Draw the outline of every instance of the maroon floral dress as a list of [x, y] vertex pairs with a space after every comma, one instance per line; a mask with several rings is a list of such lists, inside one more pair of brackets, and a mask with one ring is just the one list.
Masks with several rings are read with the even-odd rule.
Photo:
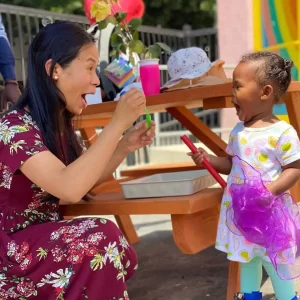
[[125, 281], [133, 275], [137, 266], [136, 254], [114, 223], [102, 218], [81, 218], [70, 220], [62, 220], [59, 215], [59, 203], [42, 202], [45, 192], [21, 173], [19, 169], [22, 163], [32, 156], [47, 149], [42, 141], [40, 132], [28, 113], [24, 111], [12, 111], [0, 120], [0, 224], [1, 228], [0, 261], [0, 299], [33, 299], [50, 300], [55, 299], [78, 300], [83, 299], [96, 300], [122, 300], [129, 299], [126, 289]]

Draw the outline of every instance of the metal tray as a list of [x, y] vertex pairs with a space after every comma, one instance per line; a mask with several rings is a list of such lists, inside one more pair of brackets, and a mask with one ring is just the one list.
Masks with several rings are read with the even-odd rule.
[[214, 178], [205, 170], [199, 170], [195, 171], [178, 172], [158, 174], [133, 180], [121, 183], [121, 185], [124, 196], [126, 199], [143, 198], [165, 197], [172, 196], [179, 196], [190, 195], [198, 192], [215, 184], [216, 182]]

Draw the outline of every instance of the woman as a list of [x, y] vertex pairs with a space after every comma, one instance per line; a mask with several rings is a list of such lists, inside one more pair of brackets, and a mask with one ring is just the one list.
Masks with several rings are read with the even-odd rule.
[[30, 46], [28, 60], [28, 79], [24, 93], [15, 109], [8, 113], [0, 121], [0, 164], [1, 168], [0, 195], [0, 224], [1, 228], [0, 265], [0, 299], [65, 299], [69, 300], [86, 299], [128, 299], [125, 282], [133, 275], [137, 262], [135, 252], [113, 222], [99, 218], [84, 218], [66, 221], [59, 219], [59, 204], [73, 204], [78, 202], [96, 185], [104, 181], [117, 167], [129, 152], [150, 144], [154, 135], [154, 127], [148, 131], [145, 123], [141, 122], [121, 138], [123, 133], [145, 111], [145, 97], [138, 91], [132, 90], [121, 97], [111, 121], [102, 132], [92, 146], [83, 155], [71, 122], [73, 115], [79, 115], [86, 106], [85, 94], [94, 93], [99, 80], [95, 72], [98, 60], [98, 53], [92, 37], [78, 26], [67, 22], [58, 22], [47, 26], [38, 33]]

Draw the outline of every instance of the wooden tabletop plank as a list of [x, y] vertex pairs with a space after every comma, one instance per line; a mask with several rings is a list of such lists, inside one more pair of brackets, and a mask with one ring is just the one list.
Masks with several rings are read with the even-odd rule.
[[148, 176], [161, 173], [179, 172], [186, 171], [191, 171], [203, 169], [198, 166], [196, 166], [194, 162], [190, 161], [192, 162], [173, 163], [167, 164], [146, 165], [142, 167], [134, 168], [120, 171], [120, 175], [122, 176], [139, 177]]
[[[231, 96], [231, 92], [232, 84], [230, 83], [217, 85], [201, 87], [183, 90], [178, 90], [173, 92], [163, 93], [147, 97], [147, 107], [150, 112], [158, 112], [165, 111], [167, 108], [177, 106], [200, 107], [202, 106], [202, 99], [207, 98], [212, 98], [226, 96]], [[117, 104], [117, 101], [112, 101], [88, 106], [82, 113], [82, 117], [87, 119], [91, 118], [95, 118], [95, 116], [103, 118], [109, 118], [114, 111]]]
[[[183, 106], [190, 108], [203, 106], [203, 100], [205, 98], [206, 108], [214, 107], [218, 109], [220, 105], [227, 107], [232, 107], [230, 103], [230, 98], [232, 95], [232, 83], [226, 83], [217, 85], [197, 87], [183, 90], [177, 90], [147, 97], [147, 106], [150, 113], [166, 111], [169, 107]], [[81, 116], [82, 119], [88, 119], [111, 118], [117, 104], [116, 100], [88, 106], [83, 112]], [[293, 81], [289, 87], [288, 92], [293, 92], [300, 91], [300, 82]], [[213, 105], [214, 100], [217, 104]]]
[[131, 199], [124, 199], [123, 193], [121, 192], [101, 193], [95, 196], [94, 199], [87, 202], [82, 200], [79, 204], [70, 205], [62, 205], [61, 208], [62, 213], [66, 216], [83, 215], [116, 215], [161, 214], [189, 214], [220, 205], [223, 192], [222, 188], [209, 188], [195, 194], [187, 196], [171, 197], [157, 198]]

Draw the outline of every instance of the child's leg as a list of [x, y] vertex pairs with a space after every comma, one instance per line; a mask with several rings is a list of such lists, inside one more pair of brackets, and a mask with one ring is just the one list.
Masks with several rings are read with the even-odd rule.
[[[263, 261], [263, 265], [265, 269], [271, 280], [272, 284], [277, 300], [290, 300], [294, 298], [296, 294], [295, 290], [294, 281], [292, 280], [281, 280], [276, 271], [273, 265], [273, 264]], [[288, 274], [288, 265], [283, 265], [285, 266], [281, 266], [281, 268], [287, 268], [287, 272], [284, 273]]]
[[246, 293], [250, 293], [261, 290], [260, 289], [262, 278], [262, 262], [260, 258], [255, 258], [250, 261], [251, 262], [245, 263], [241, 263], [240, 279], [241, 283], [241, 292], [245, 294]]

